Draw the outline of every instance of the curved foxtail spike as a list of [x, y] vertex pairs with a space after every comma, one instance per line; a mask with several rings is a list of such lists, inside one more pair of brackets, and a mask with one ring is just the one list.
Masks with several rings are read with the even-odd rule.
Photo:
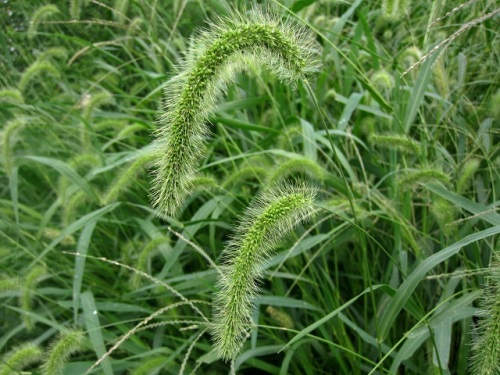
[[33, 342], [28, 342], [18, 345], [12, 349], [1, 358], [0, 367], [0, 375], [9, 375], [15, 373], [21, 373], [22, 370], [31, 366], [36, 363], [40, 362], [43, 358], [43, 352], [39, 345]]
[[69, 357], [74, 353], [81, 351], [85, 348], [85, 342], [86, 338], [84, 332], [76, 329], [70, 329], [60, 333], [56, 341], [52, 343], [47, 355], [48, 358], [42, 367], [42, 371], [43, 375], [59, 375], [63, 374], [65, 366]]
[[251, 65], [264, 66], [286, 83], [291, 83], [300, 79], [306, 79], [317, 68], [317, 49], [313, 36], [289, 20], [278, 16], [270, 11], [254, 8], [244, 15], [234, 11], [227, 17], [216, 20], [208, 31], [203, 32], [192, 40], [190, 48], [184, 62], [179, 66], [179, 74], [170, 81], [166, 89], [164, 102], [159, 121], [160, 127], [156, 134], [155, 148], [155, 178], [152, 189], [153, 205], [162, 214], [174, 215], [190, 191], [196, 169], [196, 165], [203, 152], [208, 130], [206, 124], [208, 116], [214, 111], [217, 98], [227, 85], [233, 81], [236, 74]]
[[218, 356], [226, 360], [234, 359], [240, 350], [252, 326], [253, 300], [258, 291], [257, 283], [261, 276], [263, 264], [278, 241], [298, 223], [305, 220], [315, 213], [314, 202], [315, 190], [309, 188], [303, 184], [293, 184], [288, 182], [281, 185], [276, 185], [256, 199], [246, 212], [235, 231], [233, 239], [225, 249], [225, 265], [222, 269], [222, 275], [219, 279], [217, 292], [214, 301], [214, 315], [213, 336], [215, 349]]
[[488, 278], [488, 283], [483, 293], [480, 305], [480, 310], [478, 314], [481, 318], [478, 324], [477, 333], [473, 341], [472, 350], [472, 354], [469, 365], [472, 374], [500, 374], [500, 275], [500, 252], [495, 251], [492, 258], [492, 262], [490, 266], [490, 274]]

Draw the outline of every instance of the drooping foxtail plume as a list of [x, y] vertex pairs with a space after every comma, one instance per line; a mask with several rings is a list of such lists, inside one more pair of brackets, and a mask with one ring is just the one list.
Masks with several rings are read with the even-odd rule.
[[205, 139], [208, 135], [207, 118], [214, 111], [217, 99], [226, 86], [233, 81], [236, 74], [250, 66], [258, 65], [268, 69], [284, 82], [291, 83], [300, 79], [305, 80], [316, 67], [316, 46], [313, 38], [308, 32], [291, 21], [265, 10], [255, 8], [244, 14], [233, 11], [229, 16], [217, 19], [208, 31], [201, 32], [192, 42], [184, 62], [179, 65], [179, 72], [167, 85], [164, 102], [160, 118], [160, 127], [156, 134], [155, 149], [156, 158], [155, 169], [155, 180], [153, 184], [153, 206], [163, 213], [171, 215], [175, 213], [191, 190], [191, 186], [196, 170], [196, 165], [204, 151]]
[[218, 356], [226, 360], [233, 359], [238, 353], [252, 326], [253, 300], [258, 290], [257, 282], [261, 276], [263, 264], [278, 241], [298, 223], [305, 220], [315, 212], [314, 205], [315, 191], [303, 185], [286, 182], [282, 185], [276, 185], [259, 196], [247, 210], [235, 231], [234, 237], [225, 250], [225, 264], [222, 268], [222, 275], [219, 279], [219, 288], [214, 301], [214, 321], [213, 334], [215, 349]]

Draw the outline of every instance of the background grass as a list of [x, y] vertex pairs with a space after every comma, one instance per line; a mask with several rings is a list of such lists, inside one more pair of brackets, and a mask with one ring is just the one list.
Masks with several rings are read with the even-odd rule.
[[[249, 2], [124, 0], [10, 1], [0, 3], [0, 120], [2, 144], [0, 178], [0, 352], [6, 362], [10, 351], [29, 341], [48, 351], [63, 330], [77, 327], [85, 332], [86, 344], [68, 360], [64, 374], [82, 374], [120, 338], [153, 312], [171, 306], [145, 329], [136, 332], [92, 373], [116, 374], [229, 373], [229, 365], [214, 358], [210, 334], [200, 335], [204, 327], [199, 314], [170, 290], [104, 260], [66, 254], [70, 252], [116, 261], [148, 273], [196, 303], [196, 308], [209, 318], [217, 273], [194, 247], [200, 247], [217, 263], [236, 222], [255, 195], [271, 181], [301, 177], [319, 189], [320, 214], [286, 238], [267, 263], [254, 321], [257, 326], [234, 365], [238, 373], [303, 374], [467, 373], [478, 303], [492, 254], [499, 251], [500, 92], [498, 14], [466, 30], [454, 41], [401, 78], [401, 74], [427, 52], [468, 23], [500, 8], [498, 1], [476, 1], [429, 27], [432, 21], [452, 10], [456, 3], [443, 1], [412, 2], [397, 18], [385, 18], [381, 2], [285, 1], [278, 3], [311, 28], [322, 47], [322, 64], [310, 89], [300, 81], [296, 89], [284, 85], [267, 72], [251, 68], [230, 86], [211, 121], [212, 133], [197, 188], [177, 217], [160, 221], [149, 206], [148, 150], [163, 90], [196, 29], [216, 14], [225, 14], [227, 5], [240, 6]], [[41, 361], [25, 367], [37, 374]], [[40, 6], [54, 4], [59, 12]]]

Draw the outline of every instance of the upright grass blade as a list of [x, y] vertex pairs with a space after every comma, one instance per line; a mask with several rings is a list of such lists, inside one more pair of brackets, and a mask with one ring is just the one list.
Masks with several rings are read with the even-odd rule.
[[[99, 320], [98, 313], [94, 297], [91, 291], [87, 291], [81, 294], [81, 300], [86, 328], [90, 339], [91, 344], [98, 358], [100, 358], [105, 355], [106, 351], [106, 347], [105, 347], [101, 324]], [[112, 375], [114, 374], [110, 359], [106, 357], [101, 363], [101, 368], [105, 375]]]
[[[423, 318], [408, 332], [404, 336], [398, 343], [404, 342], [401, 346], [398, 351], [390, 350], [395, 356], [389, 371], [392, 373], [397, 373], [399, 368], [404, 361], [410, 359], [415, 352], [428, 340], [430, 339], [432, 334], [436, 335], [436, 331], [447, 330], [449, 325], [467, 318], [471, 318], [478, 310], [471, 306], [472, 302], [479, 297], [479, 292], [474, 292], [465, 295], [455, 300], [447, 301], [446, 306], [448, 308], [433, 316], [429, 316], [433, 311]], [[438, 346], [436, 350], [442, 350], [438, 339], [435, 338], [434, 340]], [[429, 326], [424, 325], [425, 319], [427, 319]], [[380, 365], [387, 356], [379, 362]], [[375, 367], [372, 371], [376, 371]]]
[[386, 288], [388, 285], [374, 285], [371, 287], [366, 289], [355, 297], [348, 301], [338, 308], [328, 314], [322, 318], [311, 324], [302, 330], [283, 346], [280, 351], [285, 350], [296, 342], [304, 337], [334, 317], [338, 315], [345, 309], [366, 293], [370, 293], [380, 288]]
[[470, 212], [476, 216], [477, 218], [496, 226], [500, 225], [500, 215], [487, 207], [478, 203], [472, 201], [467, 198], [447, 189], [442, 185], [427, 183], [429, 184], [424, 184], [425, 187], [434, 193], [438, 194], [443, 198]]
[[73, 182], [82, 190], [86, 192], [87, 195], [93, 199], [98, 199], [97, 195], [90, 186], [87, 181], [80, 176], [67, 164], [60, 160], [52, 158], [37, 156], [26, 155], [24, 156], [18, 156], [19, 159], [28, 161], [32, 161], [46, 165], [55, 169], [61, 174]]
[[80, 296], [83, 279], [85, 268], [86, 255], [89, 247], [93, 232], [98, 221], [92, 221], [85, 225], [80, 236], [77, 247], [77, 253], [81, 255], [76, 257], [75, 258], [74, 274], [73, 287], [73, 305], [74, 319], [76, 324], [78, 317], [78, 313], [80, 301]]
[[37, 258], [33, 260], [31, 264], [27, 267], [31, 267], [37, 263], [46, 256], [47, 253], [53, 249], [60, 243], [69, 235], [75, 232], [88, 224], [92, 222], [97, 222], [101, 217], [110, 212], [120, 205], [120, 203], [115, 203], [92, 212], [84, 216], [67, 227], [45, 248]]
[[455, 243], [438, 252], [422, 261], [400, 286], [382, 316], [379, 327], [379, 340], [384, 341], [390, 330], [394, 325], [397, 317], [403, 307], [421, 281], [430, 270], [457, 253], [466, 245], [485, 239], [494, 235], [500, 233], [500, 224], [491, 228], [467, 236]]
[[410, 95], [404, 116], [403, 123], [403, 128], [405, 133], [408, 134], [410, 128], [414, 121], [418, 111], [424, 99], [432, 74], [433, 66], [440, 54], [436, 53], [423, 63], [421, 67], [413, 88]]

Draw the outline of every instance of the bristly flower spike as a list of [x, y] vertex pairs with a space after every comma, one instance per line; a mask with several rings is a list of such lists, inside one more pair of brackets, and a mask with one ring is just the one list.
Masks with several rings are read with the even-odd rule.
[[300, 222], [304, 221], [316, 212], [314, 205], [315, 190], [309, 188], [303, 184], [294, 184], [287, 182], [282, 185], [275, 185], [256, 199], [248, 209], [236, 229], [232, 240], [225, 249], [225, 264], [222, 268], [222, 275], [219, 279], [219, 287], [214, 300], [214, 318], [213, 335], [215, 350], [218, 356], [226, 360], [234, 359], [239, 352], [252, 327], [253, 300], [258, 292], [258, 281], [261, 277], [263, 264], [269, 256], [273, 248], [284, 235]]
[[201, 32], [197, 37], [193, 38], [185, 60], [179, 66], [179, 73], [169, 81], [165, 93], [164, 103], [160, 114], [159, 126], [154, 144], [155, 160], [155, 178], [152, 189], [153, 205], [162, 214], [173, 215], [182, 204], [190, 191], [197, 163], [204, 151], [205, 140], [209, 132], [206, 122], [209, 116], [215, 109], [216, 101], [228, 84], [234, 81], [235, 75], [249, 66], [261, 66], [268, 69], [285, 83], [290, 84], [300, 79], [305, 80], [317, 69], [317, 45], [312, 35], [288, 19], [278, 16], [268, 9], [253, 8], [245, 15], [233, 10], [229, 16], [215, 20], [209, 30]]

